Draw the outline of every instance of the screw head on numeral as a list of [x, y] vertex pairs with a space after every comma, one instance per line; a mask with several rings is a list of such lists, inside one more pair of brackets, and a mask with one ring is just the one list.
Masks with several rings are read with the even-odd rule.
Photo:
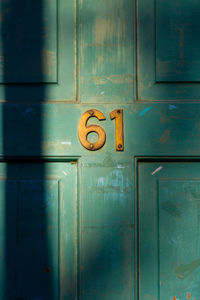
[[92, 110], [90, 110], [89, 113], [91, 116], [94, 115], [94, 111]]

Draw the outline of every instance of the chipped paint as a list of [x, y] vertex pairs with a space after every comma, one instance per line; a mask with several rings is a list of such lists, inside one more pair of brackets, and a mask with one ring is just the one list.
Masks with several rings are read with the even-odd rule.
[[57, 58], [57, 53], [53, 51], [49, 51], [49, 50], [44, 48], [43, 50], [42, 63], [42, 69], [43, 75], [47, 76], [47, 77], [51, 76], [54, 72], [55, 66], [56, 68]]
[[93, 76], [92, 79], [94, 83], [94, 84], [99, 85], [104, 85], [109, 83], [118, 84], [124, 84], [133, 83], [133, 75], [131, 74], [120, 74], [122, 75], [118, 75], [102, 76]]
[[42, 143], [42, 151], [44, 151], [44, 152], [56, 149], [56, 150], [60, 149], [61, 151], [66, 149], [66, 147], [70, 147], [71, 144], [66, 144], [61, 141], [45, 141], [43, 142]]
[[177, 109], [177, 106], [170, 104], [169, 105], [169, 110], [172, 110]]
[[61, 143], [61, 144], [66, 145], [71, 145], [71, 142], [69, 141], [64, 141], [62, 142]]
[[163, 169], [163, 166], [160, 166], [152, 172], [151, 175], [155, 175], [155, 174]]
[[95, 47], [94, 55], [94, 60], [92, 70], [92, 72], [94, 75], [105, 72], [105, 67], [108, 63], [112, 67], [113, 72], [117, 65], [125, 65], [127, 57], [126, 56], [126, 47], [125, 45], [127, 36], [126, 29], [127, 31], [126, 24], [127, 20], [126, 17], [125, 0], [117, 0], [114, 2], [105, 2], [102, 4], [102, 8], [97, 14], [93, 26], [93, 39], [92, 43], [88, 44], [89, 47]]

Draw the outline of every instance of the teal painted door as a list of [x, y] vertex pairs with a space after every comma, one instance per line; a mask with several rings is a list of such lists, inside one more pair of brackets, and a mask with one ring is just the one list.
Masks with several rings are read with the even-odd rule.
[[[145, 0], [5, 0], [0, 2], [0, 300], [195, 300], [200, 299], [199, 197], [200, 159], [200, 49], [199, 40], [200, 22], [199, 15], [200, 5], [198, 0], [179, 0], [175, 1]], [[78, 130], [81, 117], [89, 109], [91, 117], [86, 125], [100, 125], [106, 133], [105, 143], [97, 152], [83, 147], [78, 138]], [[116, 151], [116, 129], [124, 129], [124, 151]], [[111, 121], [110, 112], [123, 110], [123, 124], [118, 128], [116, 119]], [[98, 135], [93, 132], [86, 137], [92, 145], [99, 139]], [[97, 109], [106, 117], [100, 121], [90, 112]]]
[[[141, 162], [138, 169], [139, 175], [139, 231], [140, 233], [138, 242], [140, 255], [139, 257], [140, 271], [139, 283], [140, 285], [140, 299], [176, 299], [198, 299], [200, 294], [200, 288], [199, 283], [200, 271], [199, 246], [200, 248], [199, 233], [199, 225], [200, 216], [199, 211], [200, 207], [199, 198], [200, 187], [199, 182], [199, 170], [200, 166], [198, 162], [165, 162], [164, 161], [151, 163]], [[158, 168], [161, 170], [154, 173]]]

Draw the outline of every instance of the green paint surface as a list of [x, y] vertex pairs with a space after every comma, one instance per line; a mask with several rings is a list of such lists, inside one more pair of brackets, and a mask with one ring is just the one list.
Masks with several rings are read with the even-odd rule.
[[[188, 293], [197, 299], [200, 292], [199, 286], [200, 266], [199, 254], [200, 246], [199, 232], [200, 220], [199, 215], [200, 204], [198, 194], [199, 196], [199, 163], [184, 162], [186, 163], [165, 162], [149, 163], [139, 163], [139, 197], [138, 201], [139, 213], [139, 225], [138, 229], [140, 233], [139, 240], [139, 252], [140, 276], [139, 280], [140, 284], [140, 294], [142, 298], [172, 299], [174, 296], [178, 299], [185, 299]], [[163, 166], [161, 170], [152, 175], [159, 165]]]
[[[0, 299], [37, 300], [167, 300], [175, 298], [186, 300], [189, 293], [198, 300], [200, 271], [199, 252], [199, 203], [200, 195], [199, 184], [200, 126], [199, 115], [200, 109], [199, 66], [199, 6], [198, 1], [164, 1], [98, 0], [59, 1], [45, 0], [26, 1], [6, 0], [0, 4], [0, 142], [0, 258]], [[99, 151], [88, 151], [80, 143], [78, 137], [78, 125], [82, 114], [89, 109], [99, 109], [105, 116], [106, 120], [100, 122], [92, 117], [88, 123], [101, 126], [106, 131], [106, 143]], [[115, 109], [123, 109], [124, 123], [124, 152], [115, 152], [115, 121], [110, 121], [110, 113]], [[97, 137], [94, 133], [89, 137], [93, 142]]]

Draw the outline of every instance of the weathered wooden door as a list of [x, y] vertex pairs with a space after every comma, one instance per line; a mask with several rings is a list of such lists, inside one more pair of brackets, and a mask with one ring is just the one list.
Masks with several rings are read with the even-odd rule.
[[0, 232], [0, 300], [11, 300], [173, 300], [200, 299], [200, 103], [200, 21], [199, 17], [200, 5], [198, 0], [148, 0], [0, 0]]

